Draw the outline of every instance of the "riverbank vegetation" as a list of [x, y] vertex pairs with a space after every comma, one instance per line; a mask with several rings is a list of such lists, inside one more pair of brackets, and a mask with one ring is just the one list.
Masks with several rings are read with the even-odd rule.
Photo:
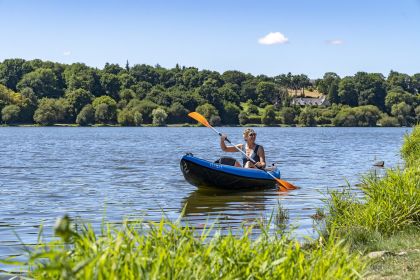
[[[314, 126], [318, 125], [349, 126], [410, 126], [420, 121], [420, 73], [411, 76], [393, 71], [386, 78], [382, 74], [359, 72], [353, 76], [341, 77], [334, 73], [326, 73], [322, 79], [310, 80], [305, 74], [295, 75], [289, 73], [271, 77], [263, 75], [255, 76], [237, 71], [227, 71], [222, 73], [177, 65], [173, 68], [167, 69], [160, 66], [139, 65], [121, 67], [117, 64], [107, 64], [101, 69], [93, 68], [79, 62], [69, 65], [39, 60], [7, 59], [0, 63], [0, 121], [6, 125], [27, 124], [49, 125], [56, 124], [77, 124], [82, 126], [97, 124], [129, 126], [179, 124], [192, 122], [186, 116], [189, 111], [197, 111], [205, 116], [212, 125], [291, 125]], [[302, 105], [294, 98], [305, 96], [305, 92], [320, 93], [325, 97], [325, 101], [301, 101], [307, 105]], [[324, 106], [310, 105], [321, 102]]]

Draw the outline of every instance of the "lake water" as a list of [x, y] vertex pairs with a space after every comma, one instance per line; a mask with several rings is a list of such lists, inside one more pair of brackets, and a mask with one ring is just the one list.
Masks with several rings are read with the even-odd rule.
[[[68, 214], [72, 217], [99, 226], [103, 219], [117, 223], [126, 218], [133, 219], [159, 220], [163, 213], [174, 221], [185, 207], [185, 220], [198, 227], [207, 222], [213, 222], [217, 219], [220, 226], [237, 228], [243, 223], [249, 223], [256, 218], [269, 217], [279, 203], [289, 212], [289, 223], [297, 227], [295, 234], [299, 236], [314, 236], [312, 216], [318, 207], [322, 207], [327, 189], [341, 189], [348, 183], [353, 185], [359, 182], [362, 175], [372, 171], [382, 172], [373, 168], [375, 161], [384, 160], [386, 168], [402, 164], [399, 153], [404, 134], [411, 132], [411, 128], [257, 128], [257, 142], [264, 145], [268, 163], [276, 162], [282, 173], [282, 178], [302, 188], [286, 193], [270, 190], [247, 192], [225, 193], [214, 191], [201, 191], [185, 181], [179, 167], [180, 158], [188, 151], [203, 159], [214, 160], [225, 154], [219, 149], [219, 137], [207, 128], [128, 128], [2, 127], [0, 131], [0, 258], [20, 253], [22, 247], [15, 234], [25, 243], [35, 243], [41, 223], [44, 227], [46, 236], [51, 234], [56, 218]], [[241, 143], [242, 128], [218, 128], [225, 132], [233, 143]]]

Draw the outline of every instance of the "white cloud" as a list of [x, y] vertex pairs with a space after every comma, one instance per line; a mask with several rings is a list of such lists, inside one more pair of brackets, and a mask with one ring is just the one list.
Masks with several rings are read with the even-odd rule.
[[329, 40], [328, 39], [327, 44], [336, 45], [340, 45], [344, 44], [344, 41], [339, 39], [335, 39], [333, 40]]
[[69, 51], [64, 51], [63, 55], [66, 56], [70, 56], [71, 54], [71, 52]]
[[263, 37], [258, 40], [259, 43], [264, 45], [283, 44], [287, 43], [289, 40], [289, 39], [279, 32], [270, 32], [270, 33]]

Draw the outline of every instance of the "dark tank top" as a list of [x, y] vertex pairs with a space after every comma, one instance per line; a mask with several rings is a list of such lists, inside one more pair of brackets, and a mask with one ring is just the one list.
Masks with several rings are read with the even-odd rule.
[[[260, 161], [260, 157], [258, 156], [257, 152], [259, 148], [259, 146], [257, 143], [253, 151], [249, 157], [253, 159], [256, 162]], [[244, 155], [242, 155], [243, 165], [244, 167], [246, 163], [248, 161], [251, 161]], [[246, 145], [245, 143], [242, 147], [242, 148], [246, 154]]]

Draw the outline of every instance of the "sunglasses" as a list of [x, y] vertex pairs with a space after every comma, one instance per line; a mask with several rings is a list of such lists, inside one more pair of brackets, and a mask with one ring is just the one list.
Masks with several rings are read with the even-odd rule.
[[250, 137], [255, 136], [256, 136], [256, 133], [250, 133], [249, 136], [252, 136]]

